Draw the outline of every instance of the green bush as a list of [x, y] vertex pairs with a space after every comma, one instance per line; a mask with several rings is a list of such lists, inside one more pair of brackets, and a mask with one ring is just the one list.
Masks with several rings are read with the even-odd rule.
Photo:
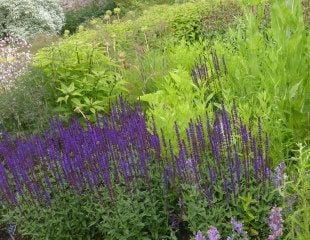
[[147, 240], [168, 239], [174, 240], [174, 234], [169, 224], [164, 202], [162, 195], [164, 190], [161, 179], [154, 175], [151, 190], [145, 183], [139, 182], [131, 192], [119, 185], [114, 187], [114, 199], [112, 200], [106, 190], [102, 189], [98, 191], [98, 195], [91, 194], [85, 190], [79, 194], [68, 189], [54, 189], [50, 206], [29, 204], [27, 197], [23, 196], [24, 200], [20, 203], [19, 208], [9, 207], [0, 205], [0, 224], [15, 223], [18, 228], [18, 233], [24, 237], [28, 237], [32, 239], [52, 239], [50, 240], [66, 239], [70, 240], [81, 239], [130, 240], [143, 239]]
[[130, 93], [136, 98], [143, 94], [152, 93], [158, 89], [162, 89], [163, 79], [166, 76], [172, 71], [179, 67], [182, 68], [189, 73], [192, 69], [195, 62], [200, 55], [204, 54], [206, 45], [202, 42], [196, 42], [192, 44], [187, 44], [185, 40], [183, 40], [177, 44], [170, 42], [165, 43], [166, 46], [151, 50], [144, 53], [137, 54], [135, 59], [130, 62], [131, 65], [127, 68], [123, 70], [123, 76], [130, 85]]
[[[225, 12], [230, 12], [231, 1], [223, 3], [224, 7], [219, 2], [213, 3], [213, 2], [198, 0], [200, 1], [180, 4], [168, 5], [154, 5], [143, 12], [142, 15], [134, 19], [123, 18], [119, 21], [109, 23], [97, 21], [92, 30], [87, 30], [77, 34], [74, 36], [76, 40], [103, 42], [107, 42], [112, 46], [115, 38], [116, 49], [131, 53], [137, 48], [156, 48], [163, 45], [167, 36], [171, 42], [172, 38], [177, 44], [183, 37], [187, 40], [192, 41], [205, 37], [207, 33], [206, 30], [214, 24], [211, 20], [207, 20], [207, 16], [214, 11], [221, 11], [221, 16], [218, 20], [225, 16]], [[224, 17], [223, 21], [219, 21], [218, 25], [225, 26], [229, 25], [239, 13], [234, 14], [230, 13], [231, 18]], [[146, 46], [145, 38], [147, 38], [148, 46]]]
[[89, 120], [95, 120], [96, 112], [100, 112], [109, 111], [111, 101], [122, 93], [126, 91], [125, 82], [118, 70], [119, 66], [108, 58], [105, 53], [105, 49], [99, 44], [84, 43], [72, 41], [66, 41], [57, 45], [40, 50], [36, 55], [34, 65], [40, 69], [45, 73], [47, 82], [55, 86], [52, 92], [54, 99], [59, 105], [55, 110], [67, 119], [75, 113]]

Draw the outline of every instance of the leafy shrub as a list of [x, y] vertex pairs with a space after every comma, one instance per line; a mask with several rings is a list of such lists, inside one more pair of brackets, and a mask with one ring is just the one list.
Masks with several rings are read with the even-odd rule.
[[68, 30], [71, 32], [69, 33], [74, 33], [81, 24], [90, 20], [93, 18], [96, 18], [101, 16], [109, 9], [113, 9], [114, 5], [112, 0], [101, 0], [99, 1], [92, 1], [84, 6], [80, 7], [81, 8], [69, 9], [71, 10], [65, 12], [65, 20], [64, 25], [62, 29], [62, 31]]
[[[142, 101], [146, 101], [149, 105], [148, 113], [154, 120], [156, 124], [172, 141], [175, 145], [174, 130], [175, 122], [179, 125], [181, 133], [183, 136], [190, 120], [196, 120], [199, 116], [203, 116], [207, 112], [212, 112], [213, 106], [218, 106], [221, 101], [220, 90], [220, 81], [221, 75], [225, 73], [224, 64], [218, 58], [216, 53], [212, 53], [212, 59], [208, 59], [210, 54], [203, 54], [203, 45], [197, 44], [183, 48], [182, 45], [176, 47], [176, 52], [167, 53], [170, 58], [167, 60], [168, 64], [179, 64], [179, 69], [172, 71], [166, 76], [164, 80], [160, 80], [155, 83], [157, 91], [139, 97]], [[181, 66], [183, 65], [191, 71], [185, 70]], [[191, 53], [186, 55], [188, 49], [192, 50]]]
[[240, 5], [235, 1], [228, 0], [225, 4], [222, 4], [217, 7], [204, 17], [202, 21], [203, 31], [207, 37], [218, 37], [219, 34], [223, 34], [228, 31], [229, 27], [234, 27], [238, 24], [238, 19], [240, 19], [243, 14], [243, 12]]
[[108, 111], [112, 100], [120, 94], [125, 91], [125, 83], [122, 79], [122, 77], [118, 72], [118, 65], [109, 59], [105, 54], [105, 49], [99, 44], [90, 44], [71, 41], [67, 41], [58, 45], [43, 49], [39, 51], [35, 58], [35, 65], [43, 71], [46, 75], [46, 80], [55, 86], [53, 94], [55, 99], [59, 104], [59, 107], [55, 109], [65, 117], [73, 116], [75, 112], [89, 120], [95, 120], [95, 112], [101, 112]]
[[7, 90], [0, 92], [0, 131], [7, 131], [18, 135], [28, 133], [39, 132], [44, 130], [48, 126], [50, 117], [53, 115], [52, 109], [50, 89], [51, 88], [45, 80], [44, 74], [38, 69], [33, 68], [29, 70], [22, 76], [16, 80], [14, 86]]
[[[100, 197], [95, 197], [84, 192], [80, 195], [68, 190], [64, 193], [61, 191], [54, 192], [52, 205], [48, 207], [44, 206], [30, 205], [25, 202], [20, 204], [20, 210], [16, 209], [13, 211], [7, 208], [2, 209], [1, 223], [14, 222], [18, 227], [18, 231], [22, 236], [40, 239], [97, 239], [105, 239], [109, 240], [120, 239], [173, 239], [170, 227], [167, 222], [167, 218], [160, 192], [155, 192], [161, 189], [157, 186], [152, 190], [142, 189], [129, 194], [121, 187], [115, 188], [115, 192], [117, 193], [115, 201], [111, 200], [108, 194], [101, 190], [99, 190]], [[142, 183], [138, 185], [143, 187]]]
[[[269, 231], [266, 219], [268, 218], [271, 206], [277, 203], [277, 195], [272, 193], [272, 188], [267, 191], [263, 186], [254, 186], [247, 189], [247, 193], [239, 193], [239, 195], [232, 203], [228, 204], [222, 198], [222, 192], [218, 192], [219, 197], [215, 199], [211, 207], [206, 198], [202, 198], [197, 189], [189, 189], [183, 194], [184, 198], [184, 202], [185, 214], [184, 219], [189, 223], [189, 227], [193, 233], [199, 229], [206, 234], [208, 229], [211, 226], [216, 226], [219, 230], [222, 237], [229, 237], [233, 231], [230, 221], [233, 218], [240, 219], [244, 226], [244, 230], [247, 232], [251, 239], [266, 239], [269, 234]], [[221, 186], [217, 186], [215, 188], [217, 189]]]
[[[138, 47], [145, 47], [145, 35], [147, 35], [148, 45], [149, 48], [161, 46], [165, 43], [165, 39], [162, 37], [168, 37], [178, 43], [183, 38], [193, 41], [197, 38], [206, 36], [204, 31], [206, 23], [203, 23], [203, 19], [207, 17], [212, 11], [216, 11], [221, 5], [199, 0], [200, 1], [171, 5], [156, 5], [149, 8], [142, 13], [142, 15], [133, 20], [126, 18], [112, 23], [104, 21], [104, 25], [98, 21], [94, 30], [89, 30], [75, 35], [75, 40], [108, 42], [112, 47], [113, 43], [113, 37], [115, 40], [116, 48], [119, 50], [129, 52], [134, 50]], [[210, 22], [210, 26], [214, 23]], [[224, 25], [228, 25], [225, 21]], [[193, 28], [192, 26], [197, 26]]]
[[42, 32], [58, 33], [61, 29], [64, 21], [64, 17], [61, 6], [57, 0], [20, 0], [12, 1], [0, 0], [0, 35], [13, 35], [24, 38], [31, 37], [37, 33]]
[[206, 89], [204, 88], [200, 89], [194, 85], [191, 77], [189, 73], [182, 69], [179, 69], [171, 73], [161, 82], [162, 86], [159, 86], [158, 91], [141, 96], [140, 99], [147, 102], [150, 106], [148, 113], [150, 117], [153, 116], [157, 126], [171, 139], [174, 134], [174, 127], [176, 121], [180, 127], [181, 132], [184, 134], [190, 120], [195, 119], [205, 114], [208, 101], [205, 100]]

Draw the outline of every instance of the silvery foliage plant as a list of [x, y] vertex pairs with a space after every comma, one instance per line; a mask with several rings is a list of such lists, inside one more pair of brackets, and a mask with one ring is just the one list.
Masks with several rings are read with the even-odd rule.
[[60, 0], [0, 0], [0, 35], [12, 35], [27, 39], [28, 38], [33, 36], [38, 33], [46, 32], [51, 33], [58, 33], [61, 29], [63, 25], [64, 21], [64, 16], [62, 8], [59, 1]]

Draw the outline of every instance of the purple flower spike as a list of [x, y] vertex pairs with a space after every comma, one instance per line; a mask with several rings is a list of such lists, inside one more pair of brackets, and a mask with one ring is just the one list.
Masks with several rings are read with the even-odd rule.
[[198, 231], [195, 237], [195, 240], [206, 240], [206, 239], [203, 235], [201, 231]]
[[271, 231], [271, 233], [268, 237], [268, 240], [275, 240], [282, 236], [283, 234], [283, 222], [282, 215], [281, 213], [282, 209], [278, 207], [273, 207], [270, 214], [268, 224]]
[[220, 236], [219, 232], [216, 227], [212, 226], [211, 226], [208, 231], [208, 236], [209, 240], [220, 240]]

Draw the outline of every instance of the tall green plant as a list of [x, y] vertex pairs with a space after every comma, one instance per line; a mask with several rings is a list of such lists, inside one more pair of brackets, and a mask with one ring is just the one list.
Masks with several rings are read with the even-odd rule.
[[232, 30], [229, 38], [215, 44], [217, 49], [226, 56], [228, 67], [228, 77], [223, 89], [224, 100], [236, 99], [242, 114], [250, 120], [259, 116], [263, 117], [266, 131], [275, 133], [271, 136], [273, 157], [275, 162], [284, 158], [283, 152], [296, 140], [309, 140], [308, 125], [308, 111], [305, 107], [305, 97], [309, 89], [309, 53], [310, 39], [305, 29], [302, 12], [301, 1], [285, 1], [275, 0], [271, 6], [265, 6], [271, 9], [271, 19], [268, 23], [268, 16], [264, 15], [264, 5], [259, 6], [253, 14], [252, 10], [246, 14], [246, 19], [236, 31]]

